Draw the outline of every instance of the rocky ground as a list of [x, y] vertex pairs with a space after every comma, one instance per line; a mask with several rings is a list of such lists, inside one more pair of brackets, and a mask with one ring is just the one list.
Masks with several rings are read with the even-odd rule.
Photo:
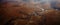
[[44, 6], [43, 7], [42, 9], [41, 4], [30, 4], [32, 3], [28, 4], [26, 3], [22, 3], [16, 4], [12, 3], [8, 2], [10, 3], [6, 2], [5, 3], [1, 3], [0, 12], [0, 25], [60, 25], [60, 11], [59, 10], [55, 10], [51, 8], [48, 8], [51, 6], [48, 4]]

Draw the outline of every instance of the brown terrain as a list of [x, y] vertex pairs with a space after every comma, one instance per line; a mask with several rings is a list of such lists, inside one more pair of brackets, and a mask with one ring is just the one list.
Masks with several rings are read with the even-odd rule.
[[35, 8], [33, 5], [32, 7], [26, 6], [27, 5], [22, 3], [17, 5], [16, 5], [12, 3], [6, 3], [8, 2], [1, 4], [0, 11], [0, 25], [60, 25], [60, 11], [52, 9], [46, 9], [46, 8], [50, 6], [49, 4], [45, 5], [44, 8], [47, 10], [43, 11], [41, 10], [39, 6], [39, 8]]

